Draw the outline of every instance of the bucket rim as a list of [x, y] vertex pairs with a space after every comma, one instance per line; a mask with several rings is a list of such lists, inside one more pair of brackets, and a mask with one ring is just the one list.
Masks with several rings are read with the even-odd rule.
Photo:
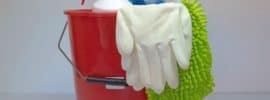
[[64, 13], [65, 15], [72, 16], [81, 16], [96, 17], [112, 17], [116, 16], [116, 12], [108, 12], [104, 13], [98, 12], [99, 13], [95, 12], [94, 12], [90, 9], [68, 9], [70, 10], [65, 10]]

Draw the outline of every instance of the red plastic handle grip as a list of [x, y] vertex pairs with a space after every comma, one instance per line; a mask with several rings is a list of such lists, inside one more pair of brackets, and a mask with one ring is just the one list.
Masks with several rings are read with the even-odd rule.
[[86, 0], [81, 0], [81, 5], [84, 5], [85, 1]]

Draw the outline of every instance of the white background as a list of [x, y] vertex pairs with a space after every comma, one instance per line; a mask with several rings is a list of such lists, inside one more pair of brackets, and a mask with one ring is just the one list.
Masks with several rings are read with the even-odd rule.
[[[66, 18], [63, 14], [63, 9], [80, 8], [79, 0], [0, 0], [0, 75], [0, 92], [7, 93], [74, 93], [72, 70], [70, 66], [57, 49], [57, 41]], [[270, 92], [270, 68], [269, 63], [270, 39], [270, 11], [269, 0], [203, 0], [203, 4], [206, 8], [209, 19], [209, 37], [211, 42], [214, 59], [213, 71], [215, 75], [216, 83], [216, 92]], [[68, 37], [65, 37], [64, 46], [69, 51]]]

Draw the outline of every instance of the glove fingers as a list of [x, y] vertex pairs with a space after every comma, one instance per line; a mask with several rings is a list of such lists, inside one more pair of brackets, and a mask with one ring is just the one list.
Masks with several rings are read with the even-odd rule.
[[135, 72], [134, 70], [134, 79], [135, 83], [134, 81], [134, 87], [133, 85], [134, 90], [139, 91], [143, 89], [144, 87], [140, 79], [139, 67], [138, 58], [137, 52], [133, 54], [133, 59], [134, 57], [133, 61], [134, 61], [132, 64], [134, 68]]
[[[132, 61], [136, 58], [133, 58], [134, 53], [131, 54], [133, 55], [125, 56], [127, 55], [122, 55], [121, 57], [121, 61], [122, 69], [125, 71], [131, 70], [129, 69], [133, 66], [133, 62], [135, 61]], [[137, 62], [138, 62], [138, 61], [137, 60]]]
[[192, 46], [192, 20], [188, 9], [184, 4], [180, 3], [181, 4], [181, 8], [182, 8], [180, 12], [181, 28], [184, 35], [184, 39], [186, 40], [184, 40], [186, 52], [187, 58], [189, 59], [191, 58]]
[[136, 66], [132, 66], [130, 70], [126, 72], [126, 77], [127, 83], [128, 85], [133, 87], [134, 90], [139, 91], [143, 89], [144, 87], [140, 80], [140, 76], [138, 72], [139, 69], [137, 68], [134, 67]]
[[150, 74], [152, 76], [150, 76], [152, 84], [152, 86], [153, 90], [157, 93], [161, 93], [164, 89], [166, 82], [164, 78], [163, 72], [162, 70], [162, 66], [160, 61], [160, 57], [158, 53], [157, 47], [153, 46], [154, 47], [149, 47], [149, 46], [143, 49], [147, 51], [148, 59], [147, 59], [149, 63], [150, 71], [151, 71]]
[[172, 88], [177, 88], [179, 83], [178, 77], [178, 73], [177, 64], [176, 60], [169, 45], [167, 44], [160, 44], [158, 47], [158, 49], [161, 60], [162, 69], [164, 73], [164, 76], [166, 80], [167, 81], [169, 86]]
[[126, 71], [127, 75], [126, 74], [127, 78], [127, 83], [134, 88], [134, 90], [138, 91], [144, 88], [144, 87], [141, 82], [140, 79], [139, 70], [138, 59], [136, 53], [132, 53], [134, 54], [131, 56], [130, 68], [129, 66], [130, 69]]
[[173, 40], [170, 42], [172, 47], [172, 49], [177, 61], [181, 68], [186, 70], [187, 68], [188, 70], [189, 64], [189, 57], [185, 56], [187, 55], [186, 53], [184, 41], [183, 37], [182, 36], [180, 40]]
[[122, 69], [126, 71], [129, 70], [130, 66], [131, 68], [131, 63], [132, 61], [131, 56], [121, 56], [121, 63]]
[[139, 84], [138, 82], [134, 84], [133, 89], [136, 91], [142, 91], [140, 90], [144, 89], [144, 87], [140, 82]]
[[136, 71], [139, 71], [137, 69], [139, 68], [134, 68], [138, 66], [135, 66], [131, 64], [129, 65], [131, 65], [129, 70], [126, 70], [126, 76], [127, 84], [131, 86], [133, 86], [138, 80], [137, 79], [139, 78], [136, 78], [138, 74], [137, 73]]
[[147, 61], [146, 52], [144, 51], [143, 50], [140, 46], [136, 45], [138, 57], [139, 67], [140, 80], [145, 87], [150, 87], [152, 83], [151, 84], [150, 76], [150, 72], [149, 65]]

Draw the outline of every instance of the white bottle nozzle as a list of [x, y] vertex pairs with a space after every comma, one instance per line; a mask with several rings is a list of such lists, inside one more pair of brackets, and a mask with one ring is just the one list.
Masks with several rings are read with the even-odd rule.
[[84, 5], [85, 1], [86, 0], [81, 0], [81, 5]]
[[131, 5], [131, 3], [127, 0], [97, 0], [93, 5], [93, 11], [96, 12], [112, 12], [116, 11], [121, 8], [125, 6]]

